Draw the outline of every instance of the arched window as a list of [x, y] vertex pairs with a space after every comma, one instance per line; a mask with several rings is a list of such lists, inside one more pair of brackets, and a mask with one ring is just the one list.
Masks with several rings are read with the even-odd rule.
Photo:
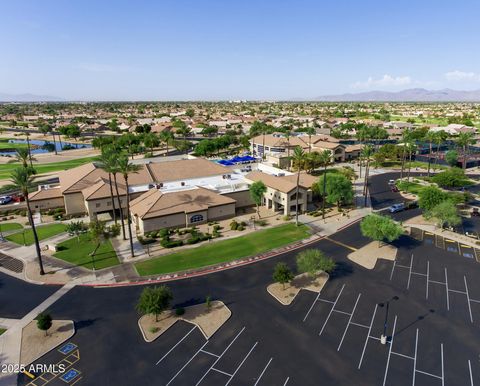
[[193, 215], [190, 220], [191, 223], [200, 222], [204, 220], [203, 215], [197, 214], [198, 215]]

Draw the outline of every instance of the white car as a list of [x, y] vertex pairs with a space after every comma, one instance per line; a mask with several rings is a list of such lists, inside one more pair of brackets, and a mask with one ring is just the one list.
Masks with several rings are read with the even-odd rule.
[[391, 179], [388, 181], [389, 186], [390, 185], [395, 185], [395, 180]]
[[9, 203], [13, 200], [11, 196], [0, 196], [0, 205], [5, 205]]

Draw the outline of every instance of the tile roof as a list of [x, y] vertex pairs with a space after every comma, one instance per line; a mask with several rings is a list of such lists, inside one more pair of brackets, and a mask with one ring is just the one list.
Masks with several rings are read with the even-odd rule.
[[[287, 176], [275, 176], [265, 173], [258, 171], [253, 171], [255, 172], [248, 173], [245, 178], [252, 181], [263, 181], [266, 186], [284, 193], [288, 193], [295, 189], [296, 189], [296, 181], [297, 175], [295, 174]], [[300, 173], [300, 186], [306, 189], [310, 189], [313, 183], [317, 182], [316, 178], [306, 173]]]
[[41, 189], [29, 194], [29, 199], [32, 201], [36, 201], [48, 199], [59, 198], [63, 198], [62, 193], [60, 187], [53, 187], [55, 188]]
[[143, 219], [154, 218], [167, 215], [179, 213], [190, 213], [208, 209], [210, 207], [228, 204], [233, 204], [237, 201], [229, 197], [218, 194], [208, 189], [202, 188], [197, 188], [180, 192], [164, 193], [154, 187], [130, 203], [131, 213]]

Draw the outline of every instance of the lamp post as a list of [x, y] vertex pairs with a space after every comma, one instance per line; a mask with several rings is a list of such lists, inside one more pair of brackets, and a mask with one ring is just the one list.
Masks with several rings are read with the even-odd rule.
[[387, 334], [386, 336], [388, 318], [389, 310], [389, 305], [392, 300], [397, 301], [395, 300], [399, 300], [399, 297], [397, 296], [393, 296], [392, 298], [388, 300], [384, 303], [379, 303], [378, 305], [381, 307], [386, 307], [385, 317], [384, 324], [383, 332], [380, 339], [381, 343], [381, 344], [385, 345], [387, 342]]

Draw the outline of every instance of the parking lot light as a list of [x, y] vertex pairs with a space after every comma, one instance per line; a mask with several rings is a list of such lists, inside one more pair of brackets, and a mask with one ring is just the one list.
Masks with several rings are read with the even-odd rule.
[[389, 309], [389, 305], [391, 301], [394, 301], [399, 300], [399, 297], [395, 295], [384, 303], [379, 303], [378, 306], [380, 307], [384, 307], [386, 308], [384, 324], [383, 332], [380, 338], [380, 340], [381, 344], [386, 345], [387, 341], [387, 334], [386, 336], [388, 317]]

